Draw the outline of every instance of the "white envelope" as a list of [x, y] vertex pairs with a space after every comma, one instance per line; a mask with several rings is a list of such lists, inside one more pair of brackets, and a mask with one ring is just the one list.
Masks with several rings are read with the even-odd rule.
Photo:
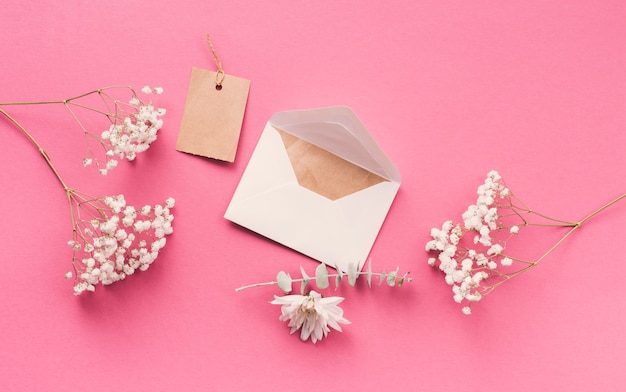
[[[350, 264], [357, 264], [357, 269], [361, 271], [400, 185], [400, 174], [349, 107], [330, 107], [318, 109], [279, 112], [270, 117], [225, 214], [225, 218], [335, 268], [347, 271]], [[356, 170], [364, 169], [380, 179], [378, 183], [333, 200], [301, 185], [297, 178], [282, 135], [296, 138], [331, 153], [356, 166]]]

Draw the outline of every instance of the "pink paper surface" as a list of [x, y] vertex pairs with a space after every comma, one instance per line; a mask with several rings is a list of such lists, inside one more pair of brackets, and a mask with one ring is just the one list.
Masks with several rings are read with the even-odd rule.
[[[168, 110], [159, 139], [133, 163], [123, 162], [105, 178], [81, 166], [84, 143], [64, 110], [50, 107], [11, 108], [11, 112], [38, 137], [70, 185], [97, 196], [124, 193], [130, 204], [158, 203], [170, 195], [176, 198], [174, 233], [152, 268], [92, 294], [74, 298], [71, 283], [62, 279], [70, 264], [70, 219], [64, 194], [37, 151], [3, 118], [0, 123], [3, 151], [0, 156], [2, 273], [0, 288], [0, 391], [72, 390], [109, 391], [392, 390], [528, 390], [619, 391], [626, 385], [626, 322], [622, 272], [625, 257], [620, 233], [626, 222], [626, 201], [616, 205], [587, 224], [533, 270], [500, 287], [473, 307], [473, 316], [463, 316], [442, 276], [427, 265], [424, 249], [431, 228], [458, 216], [474, 201], [476, 188], [490, 169], [497, 169], [514, 192], [528, 205], [548, 214], [575, 221], [626, 190], [626, 9], [621, 1], [508, 1], [399, 1], [388, 4], [372, 1], [293, 2], [284, 0], [263, 2], [240, 1], [30, 2], [7, 0], [0, 15], [2, 50], [0, 101], [61, 99], [107, 85], [163, 86], [164, 94], [153, 99]], [[402, 186], [371, 253], [375, 269], [410, 271], [414, 282], [401, 288], [349, 286], [325, 294], [344, 296], [345, 317], [353, 323], [315, 345], [301, 342], [278, 318], [281, 309], [268, 303], [279, 290], [273, 286], [234, 293], [237, 286], [272, 280], [280, 269], [297, 276], [300, 264], [312, 273], [317, 263], [226, 221], [222, 217], [266, 121], [275, 111], [349, 105], [403, 174]], [[175, 151], [191, 66], [213, 69], [213, 57], [203, 37], [210, 32], [226, 73], [247, 76], [252, 82], [236, 162], [226, 165]], [[529, 251], [541, 252], [529, 242]]]

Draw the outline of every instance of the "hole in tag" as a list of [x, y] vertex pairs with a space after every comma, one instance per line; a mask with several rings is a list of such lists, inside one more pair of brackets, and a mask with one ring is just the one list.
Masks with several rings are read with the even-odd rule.
[[218, 91], [222, 90], [222, 85], [220, 84], [216, 84], [215, 89]]
[[370, 187], [379, 183], [389, 181], [384, 178], [350, 162], [326, 150], [275, 127], [279, 132], [298, 182], [302, 186], [314, 192], [331, 200], [335, 200]]

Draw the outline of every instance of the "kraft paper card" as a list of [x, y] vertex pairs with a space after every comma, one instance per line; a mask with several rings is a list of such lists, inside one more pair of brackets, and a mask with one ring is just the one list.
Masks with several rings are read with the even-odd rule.
[[176, 146], [177, 150], [183, 152], [229, 162], [233, 162], [235, 158], [250, 86], [249, 80], [226, 74], [217, 86], [216, 81], [216, 72], [193, 67], [190, 79], [183, 116]]
[[225, 218], [293, 249], [345, 272], [353, 262], [361, 271], [400, 185], [400, 174], [349, 107], [331, 107], [318, 109], [278, 112], [268, 121], [225, 214]]

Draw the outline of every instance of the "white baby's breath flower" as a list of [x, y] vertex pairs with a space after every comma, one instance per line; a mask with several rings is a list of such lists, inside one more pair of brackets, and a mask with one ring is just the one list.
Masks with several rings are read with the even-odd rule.
[[498, 244], [494, 244], [488, 249], [487, 254], [490, 255], [498, 255], [502, 253], [503, 249], [504, 249], [502, 245]]
[[118, 161], [114, 159], [111, 159], [107, 161], [106, 165], [106, 169], [109, 170], [110, 170], [114, 168], [118, 165]]
[[142, 207], [140, 211], [143, 216], [148, 215], [150, 212], [152, 207], [150, 205], [146, 205]]
[[[155, 107], [149, 102], [145, 103], [138, 96], [136, 91], [131, 86], [111, 86], [93, 91], [63, 100], [65, 106], [75, 120], [86, 139], [87, 153], [83, 160], [84, 167], [95, 166], [99, 173], [104, 176], [117, 166], [119, 160], [126, 159], [130, 161], [134, 160], [136, 155], [147, 150], [152, 142], [156, 140], [158, 131], [162, 128], [165, 109]], [[91, 117], [94, 113], [101, 114], [105, 124], [104, 129], [91, 129], [85, 125], [91, 122]], [[163, 90], [160, 86], [153, 89], [149, 86], [145, 86], [141, 91], [147, 94], [154, 92], [161, 94]], [[89, 121], [85, 121], [84, 115], [89, 115]], [[89, 99], [94, 96], [98, 96], [98, 100]], [[99, 151], [103, 151], [105, 156], [100, 155]], [[98, 143], [98, 148], [91, 144]]]
[[313, 290], [306, 295], [297, 295], [275, 296], [275, 299], [270, 303], [278, 305], [282, 305], [280, 321], [289, 321], [288, 326], [291, 327], [290, 333], [294, 333], [300, 329], [300, 339], [304, 341], [310, 338], [313, 344], [325, 337], [330, 331], [330, 327], [341, 332], [342, 330], [339, 324], [351, 324], [348, 320], [343, 317], [343, 310], [337, 305], [345, 299], [342, 297], [325, 297]]
[[[72, 202], [75, 203], [76, 217], [82, 214], [98, 216], [90, 221], [74, 221], [74, 238], [67, 243], [74, 250], [73, 265], [77, 273], [74, 289], [74, 294], [79, 295], [86, 291], [94, 291], [98, 283], [108, 285], [124, 279], [138, 270], [145, 271], [154, 262], [166, 243], [164, 236], [173, 233], [171, 222], [173, 218], [169, 208], [162, 208], [160, 216], [154, 215], [152, 206], [143, 206], [141, 220], [137, 220], [137, 210], [132, 206], [128, 206], [123, 195], [95, 198], [88, 198], [81, 194], [71, 193]], [[173, 199], [169, 198], [169, 204], [173, 205]]]
[[[528, 207], [512, 193], [496, 170], [489, 172], [483, 183], [478, 186], [476, 203], [469, 206], [462, 215], [462, 221], [458, 223], [449, 220], [445, 221], [442, 229], [432, 228], [430, 234], [432, 239], [426, 243], [426, 251], [431, 252], [427, 263], [442, 270], [445, 282], [452, 287], [453, 298], [457, 303], [477, 302], [503, 283], [533, 267], [562, 243], [573, 231], [578, 229], [582, 223], [621, 200], [626, 198], [626, 194], [621, 195], [578, 222], [551, 218]], [[513, 255], [506, 248], [511, 240], [520, 232], [521, 228], [527, 229], [534, 226], [565, 228], [569, 230], [545, 253], [535, 260]], [[463, 313], [470, 314], [472, 310], [467, 306], [462, 308]]]
[[[151, 105], [142, 103], [135, 95], [129, 102], [129, 106], [135, 111], [130, 113], [124, 118], [119, 117], [115, 123], [110, 125], [109, 129], [101, 133], [101, 137], [107, 148], [107, 169], [111, 169], [117, 166], [117, 161], [111, 158], [116, 157], [130, 161], [134, 160], [137, 154], [148, 150], [150, 144], [156, 140], [158, 132], [163, 127], [163, 120], [160, 118], [165, 114], [165, 110], [158, 109]], [[147, 86], [142, 91], [148, 93], [150, 88]]]
[[[501, 209], [511, 208], [510, 194], [501, 177], [497, 171], [491, 171], [477, 190], [478, 197], [475, 204], [470, 205], [462, 215], [462, 222], [456, 223], [451, 220], [445, 221], [441, 230], [434, 228], [430, 230], [432, 239], [426, 243], [426, 250], [434, 252], [437, 257], [428, 258], [428, 264], [439, 268], [445, 275], [445, 282], [452, 286], [455, 301], [460, 303], [464, 301], [475, 302], [479, 301], [485, 293], [489, 292], [492, 288], [487, 281], [488, 278], [502, 276], [497, 265], [508, 266], [512, 265], [513, 260], [504, 255], [507, 238], [503, 238], [503, 229], [502, 217], [516, 216], [505, 210], [501, 213]], [[519, 231], [519, 226], [512, 226], [508, 235], [515, 234]], [[468, 306], [462, 309], [465, 314], [471, 314]]]

